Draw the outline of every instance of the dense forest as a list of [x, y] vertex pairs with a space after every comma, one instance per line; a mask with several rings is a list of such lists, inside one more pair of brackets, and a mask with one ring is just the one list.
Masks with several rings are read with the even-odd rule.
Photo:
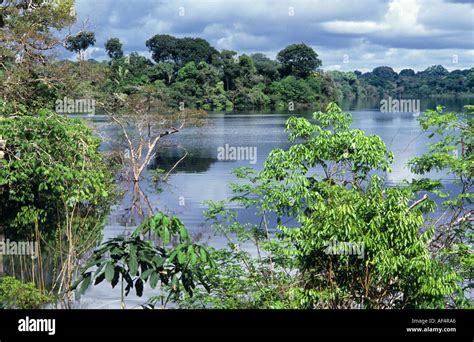
[[[474, 68], [449, 72], [440, 65], [430, 67], [419, 73], [407, 68], [397, 73], [392, 68], [384, 66], [375, 68], [372, 72], [362, 73], [358, 71], [350, 72], [329, 71], [325, 72], [320, 69], [322, 62], [314, 50], [303, 43], [289, 45], [280, 51], [274, 61], [261, 53], [247, 55], [228, 50], [217, 51], [206, 40], [199, 38], [178, 38], [168, 35], [156, 35], [146, 41], [146, 46], [152, 55], [152, 61], [134, 52], [125, 56], [119, 38], [110, 38], [105, 45], [106, 50], [112, 61], [107, 62], [87, 61], [93, 75], [102, 79], [89, 81], [81, 88], [97, 93], [115, 91], [131, 93], [139, 86], [150, 86], [164, 102], [173, 107], [183, 103], [187, 106], [212, 110], [252, 109], [271, 108], [285, 109], [299, 107], [315, 107], [324, 108], [328, 102], [356, 98], [381, 98], [387, 96], [399, 98], [416, 98], [434, 96], [459, 96], [472, 94], [474, 90]], [[94, 42], [94, 32], [87, 32], [71, 38], [81, 40], [76, 46], [86, 48]], [[75, 62], [62, 62], [71, 64], [67, 68], [74, 69]], [[79, 53], [83, 50], [76, 48], [75, 52]]]
[[[359, 72], [324, 71], [320, 69], [322, 62], [315, 51], [304, 43], [292, 44], [279, 51], [275, 61], [260, 53], [247, 55], [228, 50], [218, 51], [202, 38], [178, 38], [168, 35], [155, 35], [144, 43], [152, 56], [151, 60], [135, 52], [125, 55], [122, 44], [118, 38], [110, 38], [104, 46], [110, 61], [83, 60], [87, 49], [95, 44], [95, 33], [90, 31], [82, 31], [74, 35], [67, 36], [65, 48], [78, 54], [79, 61], [62, 60], [49, 65], [50, 73], [62, 75], [62, 85], [47, 91], [41, 105], [53, 108], [51, 103], [47, 103], [47, 96], [104, 99], [104, 95], [112, 93], [132, 94], [144, 89], [171, 107], [183, 106], [208, 110], [255, 109], [267, 108], [292, 110], [297, 107], [313, 107], [322, 110], [331, 100], [336, 102], [346, 99], [378, 99], [388, 96], [399, 98], [417, 98], [435, 96], [467, 96], [474, 92], [474, 68], [449, 72], [439, 64], [418, 72], [406, 68], [398, 73], [388, 66], [375, 67], [372, 72], [363, 73]], [[12, 59], [5, 58], [4, 64], [15, 63]]]
[[474, 68], [462, 70], [454, 70], [450, 72], [440, 65], [434, 65], [422, 71], [416, 72], [411, 69], [403, 69], [398, 74], [392, 68], [384, 66], [374, 68], [372, 72], [362, 73], [358, 71], [350, 72], [329, 71], [327, 72], [336, 84], [338, 89], [344, 98], [371, 97], [379, 98], [390, 96], [396, 98], [417, 98], [452, 96], [472, 96], [474, 89]]
[[[146, 45], [151, 53], [153, 61], [134, 52], [124, 55], [120, 41], [116, 38], [110, 38], [105, 46], [111, 61], [99, 62], [91, 60], [78, 62], [62, 61], [54, 66], [75, 80], [79, 76], [82, 82], [74, 87], [69, 87], [64, 95], [100, 98], [101, 94], [115, 92], [130, 94], [136, 92], [138, 88], [145, 88], [169, 106], [178, 107], [180, 103], [187, 107], [211, 110], [227, 110], [247, 108], [286, 108], [290, 102], [295, 106], [309, 106], [318, 103], [325, 104], [338, 98], [337, 90], [329, 77], [322, 72], [314, 71], [322, 64], [315, 50], [304, 44], [293, 44], [280, 51], [276, 61], [270, 59], [263, 54], [239, 55], [234, 51], [224, 50], [219, 52], [202, 38], [177, 38], [167, 35], [156, 35], [147, 41]], [[70, 38], [86, 40], [73, 46], [77, 46], [76, 52], [81, 53], [80, 47], [85, 48], [94, 42], [94, 34], [91, 32]]]

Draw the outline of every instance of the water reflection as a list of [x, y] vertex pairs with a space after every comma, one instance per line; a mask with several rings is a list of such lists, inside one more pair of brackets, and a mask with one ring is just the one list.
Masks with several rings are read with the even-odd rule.
[[[261, 170], [265, 159], [272, 149], [279, 148], [286, 149], [290, 147], [284, 128], [286, 120], [293, 115], [303, 115], [310, 118], [311, 113], [229, 113], [210, 113], [210, 126], [195, 128], [186, 128], [169, 139], [166, 146], [161, 147], [158, 156], [153, 162], [149, 169], [158, 169], [169, 170], [183, 155], [187, 151], [188, 155], [174, 170], [167, 181], [160, 185], [162, 191], [157, 193], [155, 184], [150, 180], [149, 172], [145, 173], [145, 179], [141, 184], [138, 192], [143, 210], [151, 212], [159, 210], [171, 214], [178, 215], [189, 230], [199, 241], [219, 248], [225, 246], [226, 240], [213, 235], [201, 214], [206, 208], [203, 202], [207, 200], [224, 200], [232, 195], [228, 185], [237, 180], [231, 173], [232, 169], [241, 166], [250, 166]], [[352, 127], [364, 130], [368, 134], [376, 134], [380, 136], [395, 155], [392, 173], [388, 174], [386, 180], [388, 184], [397, 184], [406, 179], [416, 178], [407, 168], [407, 164], [410, 159], [427, 151], [428, 136], [421, 131], [416, 117], [409, 113], [381, 113], [375, 110], [351, 110], [353, 117]], [[104, 239], [123, 234], [131, 234], [133, 223], [126, 214], [134, 200], [128, 193], [120, 205], [114, 208], [104, 232]], [[115, 301], [119, 296], [119, 289], [110, 290], [110, 286], [101, 284], [92, 288], [81, 300], [80, 307], [91, 307], [118, 308], [120, 303]], [[226, 144], [233, 146], [253, 146], [257, 148], [257, 163], [253, 166], [247, 161], [221, 161], [217, 159], [217, 149]], [[239, 210], [240, 218], [243, 222], [255, 222], [257, 219], [253, 210]], [[127, 299], [127, 308], [147, 300], [130, 295]], [[430, 175], [449, 182], [450, 176], [443, 173], [437, 173]], [[435, 107], [429, 101], [421, 102], [422, 110]], [[116, 133], [109, 129], [105, 134], [116, 137]], [[454, 110], [462, 108], [462, 104], [457, 103], [454, 108], [447, 108]], [[148, 295], [157, 295], [156, 291], [144, 292]], [[99, 130], [104, 123], [96, 123]], [[140, 211], [135, 211], [135, 215], [141, 216]], [[372, 105], [365, 103], [365, 108]]]
[[[451, 111], [462, 111], [465, 105], [474, 103], [474, 96], [466, 96], [462, 97], [440, 97], [442, 98], [430, 97], [420, 98], [420, 109], [422, 112], [428, 109], [435, 109], [437, 105], [440, 105]], [[380, 111], [380, 102], [383, 98], [358, 98], [346, 99], [348, 98], [341, 100], [341, 105], [345, 110], [356, 111], [364, 111], [371, 110]], [[412, 99], [417, 100], [416, 97]]]

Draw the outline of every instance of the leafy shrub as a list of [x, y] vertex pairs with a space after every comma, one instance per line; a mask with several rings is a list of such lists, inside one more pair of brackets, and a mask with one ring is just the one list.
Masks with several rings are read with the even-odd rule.
[[34, 283], [23, 283], [15, 278], [13, 277], [0, 277], [0, 308], [7, 309], [38, 309], [45, 305], [54, 301], [53, 297], [47, 295], [35, 287]]

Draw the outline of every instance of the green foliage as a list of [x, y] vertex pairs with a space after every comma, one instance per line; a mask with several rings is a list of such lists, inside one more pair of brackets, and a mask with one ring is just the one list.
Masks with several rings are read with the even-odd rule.
[[[375, 68], [374, 72], [362, 75], [358, 72], [351, 73], [314, 71], [320, 64], [317, 54], [309, 47], [298, 44], [293, 44], [282, 50], [278, 61], [272, 60], [260, 53], [249, 56], [244, 54], [239, 56], [236, 51], [224, 50], [219, 53], [202, 39], [178, 38], [166, 35], [157, 35], [147, 41], [147, 45], [152, 52], [155, 63], [133, 51], [129, 56], [122, 56], [121, 43], [113, 37], [107, 42], [113, 63], [99, 63], [92, 61], [83, 61], [78, 68], [75, 64], [65, 69], [59, 68], [55, 72], [68, 77], [67, 85], [56, 87], [43, 87], [44, 96], [51, 98], [79, 94], [99, 99], [101, 103], [107, 102], [107, 95], [116, 93], [131, 94], [140, 92], [140, 88], [152, 85], [156, 88], [158, 98], [171, 107], [178, 107], [181, 102], [188, 107], [200, 108], [208, 110], [221, 110], [259, 108], [285, 108], [291, 105], [321, 109], [331, 102], [347, 97], [368, 97], [377, 95], [382, 85], [386, 86], [385, 94], [400, 89], [397, 82], [401, 78], [388, 67]], [[220, 88], [219, 82], [223, 82], [224, 92]], [[82, 82], [76, 82], [79, 75]], [[404, 89], [413, 89], [403, 85]], [[407, 80], [413, 77], [402, 77]]]
[[338, 71], [332, 71], [328, 72], [336, 84], [338, 89], [344, 98], [349, 98], [384, 97], [389, 96], [405, 98], [420, 98], [432, 96], [443, 96], [464, 95], [469, 96], [473, 93], [474, 79], [474, 69], [456, 70], [450, 72], [440, 65], [436, 65], [427, 68], [426, 70], [415, 73], [413, 69], [402, 69], [398, 75], [391, 67], [375, 67], [372, 72], [363, 73], [357, 72], [355, 81], [346, 79], [347, 73], [342, 73]]
[[444, 208], [442, 216], [433, 218], [433, 225], [436, 229], [431, 248], [438, 253], [440, 260], [454, 268], [462, 280], [460, 292], [452, 300], [462, 305], [469, 306], [468, 293], [473, 287], [472, 269], [474, 264], [474, 260], [471, 247], [473, 242], [472, 225], [473, 206], [474, 196], [472, 192], [474, 168], [474, 122], [473, 118], [474, 106], [465, 106], [465, 113], [443, 113], [443, 108], [439, 106], [436, 110], [427, 110], [419, 120], [423, 130], [428, 133], [430, 138], [436, 138], [436, 142], [429, 144], [428, 152], [411, 160], [409, 164], [411, 171], [422, 176], [432, 171], [444, 171], [453, 176], [461, 191], [457, 194], [448, 193], [443, 187], [441, 181], [425, 178], [412, 182], [411, 186], [423, 190], [429, 191], [435, 188], [433, 192], [445, 199], [442, 204]]
[[95, 33], [90, 31], [82, 31], [74, 35], [67, 37], [65, 45], [66, 49], [70, 50], [70, 51], [78, 53], [87, 50], [88, 46], [92, 46], [96, 43]]
[[183, 66], [187, 63], [192, 62], [198, 63], [202, 61], [208, 63], [212, 63], [218, 53], [207, 41], [201, 38], [191, 38], [187, 37], [183, 38], [178, 38], [168, 35], [155, 35], [155, 36], [146, 41], [146, 45], [152, 54], [152, 58], [158, 63], [163, 62], [168, 62], [172, 61], [179, 66]]
[[340, 94], [339, 98], [366, 98], [366, 91], [363, 87], [360, 80], [354, 72], [327, 71], [326, 73], [337, 85], [338, 90]]
[[166, 62], [164, 63], [160, 63], [153, 66], [153, 74], [151, 78], [151, 81], [160, 80], [164, 81], [168, 86], [171, 84], [174, 78], [175, 70], [174, 65], [171, 63]]
[[177, 43], [177, 39], [169, 35], [156, 35], [150, 39], [146, 41], [146, 45], [152, 53], [152, 57], [157, 63], [161, 62], [165, 62], [174, 61], [176, 52], [175, 53]]
[[13, 277], [0, 277], [0, 309], [39, 309], [45, 305], [54, 301], [52, 297], [47, 295], [35, 287], [34, 283], [23, 283]]
[[17, 49], [17, 44], [21, 45], [20, 38], [29, 38], [29, 43], [33, 46], [40, 42], [46, 42], [50, 43], [54, 42], [54, 34], [56, 30], [61, 30], [74, 22], [75, 18], [70, 15], [71, 9], [74, 5], [74, 0], [60, 0], [53, 2], [44, 2], [39, 6], [37, 1], [17, 0], [19, 1], [2, 1], [2, 5], [0, 15], [1, 20], [0, 45], [0, 62], [3, 58], [14, 56]]
[[375, 77], [386, 80], [393, 80], [397, 77], [397, 73], [390, 67], [385, 66], [381, 66], [373, 69], [372, 73]]
[[[226, 202], [211, 202], [205, 218], [212, 220], [215, 231], [229, 240], [228, 250], [213, 252], [220, 272], [210, 271], [211, 295], [201, 293], [182, 304], [187, 307], [211, 306], [221, 308], [439, 308], [454, 304], [448, 298], [459, 291], [460, 277], [451, 266], [443, 263], [429, 248], [429, 242], [433, 235], [433, 229], [423, 230], [424, 213], [434, 210], [434, 202], [427, 198], [417, 200], [418, 192], [406, 185], [391, 188], [385, 187], [381, 174], [389, 171], [393, 158], [380, 137], [350, 128], [351, 116], [342, 112], [336, 104], [330, 104], [325, 113], [314, 113], [314, 123], [304, 118], [289, 118], [286, 128], [290, 141], [298, 142], [287, 150], [276, 149], [270, 153], [260, 173], [246, 167], [235, 170], [235, 174], [244, 181], [230, 185], [235, 194], [230, 200], [230, 204], [255, 209], [261, 224], [240, 223], [236, 210], [226, 209]], [[257, 255], [252, 255], [242, 247], [250, 242], [257, 248]], [[276, 231], [271, 230], [276, 222]]]
[[239, 57], [239, 63], [238, 61], [239, 69], [239, 75], [238, 80], [242, 87], [249, 87], [251, 86], [255, 83], [253, 75], [254, 77], [257, 71], [253, 61], [252, 58], [247, 55], [244, 54]]
[[297, 78], [294, 76], [287, 76], [278, 81], [272, 82], [269, 86], [272, 99], [275, 104], [280, 103], [284, 103], [286, 107], [290, 102], [294, 104], [310, 105], [314, 105], [318, 103], [325, 103], [332, 100], [337, 100], [336, 95], [331, 89], [332, 85], [328, 79], [318, 74], [314, 74], [305, 79]]
[[236, 85], [235, 82], [239, 75], [239, 69], [238, 64], [235, 59], [237, 55], [237, 52], [229, 50], [223, 50], [221, 53], [221, 58], [223, 66], [223, 78], [226, 91], [235, 90]]
[[223, 87], [223, 82], [219, 82], [219, 76], [213, 67], [204, 62], [197, 63], [190, 62], [177, 71], [176, 82], [172, 84], [173, 95], [177, 103], [182, 101], [188, 106], [194, 106], [199, 108], [221, 110], [229, 107], [229, 101]]
[[415, 75], [415, 71], [411, 69], [404, 69], [400, 71], [399, 76], [402, 77], [414, 77]]
[[156, 81], [156, 70], [153, 69], [153, 63], [145, 57], [133, 51], [130, 55], [116, 59], [111, 66], [111, 78], [113, 82], [110, 86], [114, 92], [130, 94], [138, 91], [140, 86], [148, 86], [152, 79]]
[[95, 227], [97, 221], [101, 222], [108, 212], [108, 204], [111, 194], [111, 176], [99, 152], [100, 140], [92, 135], [91, 130], [81, 121], [68, 118], [46, 110], [41, 110], [35, 115], [0, 116], [0, 134], [6, 141], [6, 157], [0, 161], [0, 187], [2, 191], [2, 199], [0, 209], [2, 220], [7, 236], [29, 238], [33, 236], [35, 224], [39, 224], [41, 230], [45, 238], [54, 234], [56, 228], [66, 223], [66, 210], [77, 209], [77, 220], [83, 219], [82, 224], [89, 228]]
[[224, 82], [220, 81], [219, 80], [213, 88], [209, 89], [209, 98], [210, 102], [209, 106], [203, 106], [204, 109], [224, 110], [232, 110], [234, 105], [228, 98], [226, 93], [224, 89]]
[[116, 59], [123, 57], [123, 54], [122, 45], [119, 39], [117, 38], [111, 38], [106, 42], [105, 47], [105, 49], [107, 53], [110, 58], [115, 60]]
[[272, 60], [261, 53], [256, 53], [249, 56], [251, 57], [256, 68], [257, 73], [264, 76], [266, 84], [270, 82], [278, 80], [279, 77], [278, 62]]
[[425, 77], [436, 76], [446, 76], [450, 72], [441, 65], [433, 65], [424, 70], [425, 71], [420, 72], [420, 76], [421, 75]]
[[[167, 87], [157, 84], [163, 94], [161, 98], [170, 106], [175, 106], [183, 101], [187, 107], [195, 107], [211, 110], [254, 108], [274, 107], [291, 102], [295, 104], [309, 105], [324, 104], [337, 99], [337, 91], [329, 78], [319, 74], [311, 74], [321, 63], [313, 49], [303, 44], [294, 44], [281, 51], [279, 62], [271, 60], [262, 54], [240, 55], [233, 51], [223, 50], [220, 54], [202, 39], [178, 38], [167, 35], [157, 35], [145, 42], [157, 64], [150, 67], [145, 65], [139, 72], [148, 76], [149, 82], [163, 81]], [[278, 83], [280, 67], [284, 75], [292, 75]], [[223, 93], [217, 83], [222, 81], [224, 88]]]
[[288, 46], [279, 52], [276, 59], [281, 63], [281, 72], [282, 76], [293, 75], [297, 77], [307, 77], [317, 68], [322, 64], [316, 52], [310, 47], [302, 43], [300, 44], [293, 44]]
[[[84, 293], [91, 284], [97, 285], [105, 280], [114, 288], [119, 282], [126, 283], [125, 289], [122, 287], [122, 303], [133, 287], [140, 298], [143, 294], [143, 287], [146, 282], [153, 290], [160, 282], [162, 291], [163, 307], [170, 299], [177, 300], [185, 293], [192, 296], [198, 284], [209, 291], [208, 283], [204, 271], [214, 268], [215, 264], [206, 248], [193, 243], [186, 229], [180, 220], [176, 216], [170, 217], [160, 212], [146, 219], [129, 237], [118, 237], [111, 239], [99, 246], [85, 265], [78, 280], [73, 286], [74, 289], [80, 285], [80, 292]], [[152, 241], [141, 239], [146, 234], [151, 234], [159, 241], [156, 246]], [[149, 306], [153, 307], [156, 302], [156, 298], [151, 298]]]
[[61, 45], [60, 31], [74, 23], [75, 19], [71, 14], [71, 10], [74, 6], [74, 0], [38, 1], [16, 0], [14, 1], [3, 1], [0, 7], [1, 28], [0, 33], [0, 74], [4, 75], [0, 79], [0, 98], [14, 105], [21, 104], [34, 108], [41, 108], [49, 104], [54, 95], [54, 91], [61, 79], [61, 75], [52, 74], [50, 68], [51, 57], [49, 52]]

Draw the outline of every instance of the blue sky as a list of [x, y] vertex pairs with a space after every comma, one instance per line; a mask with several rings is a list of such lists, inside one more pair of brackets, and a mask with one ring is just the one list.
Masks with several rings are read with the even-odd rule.
[[323, 69], [368, 71], [379, 65], [391, 66], [397, 71], [406, 68], [421, 70], [435, 64], [441, 64], [450, 70], [474, 67], [474, 0], [288, 0], [171, 0], [167, 1], [153, 0], [76, 0], [76, 10], [78, 14], [77, 29], [86, 28], [96, 32], [97, 44], [87, 51], [90, 58], [105, 59], [104, 42], [111, 37], [119, 37], [126, 52], [136, 51], [150, 57], [144, 42], [155, 34], [169, 34], [179, 37], [202, 37], [219, 50], [230, 49], [242, 53], [263, 52], [274, 59], [279, 50], [292, 43], [303, 42], [313, 47], [323, 61]]

